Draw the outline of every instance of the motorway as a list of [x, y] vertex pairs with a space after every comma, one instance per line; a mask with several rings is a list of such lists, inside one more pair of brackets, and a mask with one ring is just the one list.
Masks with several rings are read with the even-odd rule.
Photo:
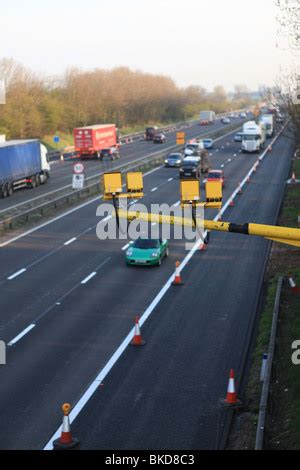
[[[69, 185], [71, 189], [73, 165], [77, 159], [70, 159], [62, 162], [60, 161], [51, 162], [51, 176], [47, 183], [36, 188], [28, 189], [21, 189], [15, 192], [11, 197], [4, 199], [0, 199], [0, 216], [3, 211], [25, 202], [30, 202], [31, 199], [39, 198], [59, 189]], [[120, 150], [120, 159], [113, 162], [106, 160], [102, 162], [94, 160], [84, 160], [85, 170], [85, 178], [97, 175], [104, 171], [109, 171], [114, 168], [121, 165], [156, 152], [161, 152], [176, 145], [176, 132], [171, 132], [166, 135], [168, 141], [164, 144], [159, 144], [155, 145], [151, 142], [141, 141], [136, 141], [122, 146]], [[223, 124], [218, 120], [213, 125], [207, 126], [200, 126], [196, 124], [185, 129], [187, 140], [215, 130], [224, 128], [224, 132], [228, 126]], [[238, 124], [244, 121], [240, 119], [233, 119], [230, 125], [234, 123]]]
[[[125, 267], [123, 249], [127, 240], [98, 240], [94, 231], [99, 220], [95, 212], [100, 201], [92, 201], [0, 249], [0, 336], [7, 344], [7, 365], [1, 367], [1, 385], [0, 394], [1, 412], [0, 449], [43, 449], [61, 422], [61, 404], [67, 401], [76, 404], [131, 330], [135, 315], [142, 315], [172, 275], [175, 261], [186, 258], [184, 240], [170, 240], [170, 257], [158, 268]], [[185, 287], [168, 289], [141, 329], [147, 343], [142, 349], [127, 348], [73, 423], [73, 431], [80, 439], [82, 449], [211, 449], [219, 446], [225, 417], [217, 402], [225, 396], [229, 369], [234, 366], [239, 378], [242, 361], [254, 314], [269, 242], [261, 239], [232, 234], [214, 233], [207, 251], [197, 251], [182, 272]], [[234, 207], [227, 210], [224, 219], [236, 222], [276, 223], [278, 207], [288, 174], [293, 148], [292, 140], [282, 136], [266, 156]], [[233, 134], [219, 140], [211, 158], [215, 168], [224, 168], [226, 179], [224, 198], [225, 202], [258, 157], [239, 153], [240, 144], [233, 142]], [[176, 204], [179, 199], [178, 170], [159, 168], [144, 177], [145, 195], [142, 202], [149, 206], [153, 203]], [[213, 217], [216, 211], [209, 211], [209, 217]]]

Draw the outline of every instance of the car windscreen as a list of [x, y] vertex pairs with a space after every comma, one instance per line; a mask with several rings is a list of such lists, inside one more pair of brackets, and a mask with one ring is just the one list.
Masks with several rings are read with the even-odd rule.
[[186, 145], [186, 149], [193, 150], [193, 151], [198, 149], [198, 145], [191, 144], [187, 144], [189, 145]]
[[259, 135], [254, 135], [244, 134], [243, 139], [249, 141], [257, 140], [261, 138], [261, 136]]
[[160, 245], [159, 240], [151, 239], [138, 239], [134, 242], [134, 246], [135, 248], [144, 249], [154, 249], [159, 248]]
[[197, 162], [191, 161], [184, 161], [182, 165], [183, 168], [191, 167], [195, 167], [199, 164]]
[[208, 178], [212, 178], [216, 179], [217, 178], [221, 178], [221, 174], [217, 172], [210, 172], [207, 177]]
[[167, 158], [170, 159], [175, 159], [173, 160], [181, 159], [181, 155], [179, 154], [171, 154], [170, 156], [169, 154]]

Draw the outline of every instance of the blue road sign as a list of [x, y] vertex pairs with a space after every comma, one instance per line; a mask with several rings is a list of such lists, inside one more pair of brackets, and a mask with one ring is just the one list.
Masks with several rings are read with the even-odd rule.
[[58, 136], [54, 136], [53, 139], [54, 143], [59, 143], [60, 139], [60, 137]]

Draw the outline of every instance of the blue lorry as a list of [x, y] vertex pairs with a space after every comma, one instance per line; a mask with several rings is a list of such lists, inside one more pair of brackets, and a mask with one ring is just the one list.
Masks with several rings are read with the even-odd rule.
[[46, 182], [50, 175], [50, 166], [47, 155], [47, 150], [45, 146], [41, 144], [39, 140], [34, 139], [30, 140], [11, 140], [0, 143], [0, 197], [5, 198], [10, 195], [17, 189], [26, 187], [33, 188], [41, 184]]

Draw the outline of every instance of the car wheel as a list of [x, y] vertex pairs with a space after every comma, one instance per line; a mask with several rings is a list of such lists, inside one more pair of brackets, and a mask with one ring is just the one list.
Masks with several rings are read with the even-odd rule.
[[31, 179], [31, 183], [30, 187], [33, 188], [37, 187], [36, 186], [36, 179], [35, 175], [32, 175]]
[[165, 257], [168, 257], [169, 255], [169, 249], [167, 246], [165, 253]]
[[162, 262], [160, 257], [157, 263], [158, 268], [160, 265], [161, 267]]
[[39, 186], [41, 183], [40, 176], [38, 173], [36, 176], [36, 186]]
[[1, 196], [3, 199], [7, 197], [8, 193], [7, 192], [7, 187], [8, 186], [4, 185], [3, 184], [1, 192]]
[[12, 196], [13, 192], [13, 187], [11, 183], [8, 187], [8, 188], [7, 192], [8, 196]]

